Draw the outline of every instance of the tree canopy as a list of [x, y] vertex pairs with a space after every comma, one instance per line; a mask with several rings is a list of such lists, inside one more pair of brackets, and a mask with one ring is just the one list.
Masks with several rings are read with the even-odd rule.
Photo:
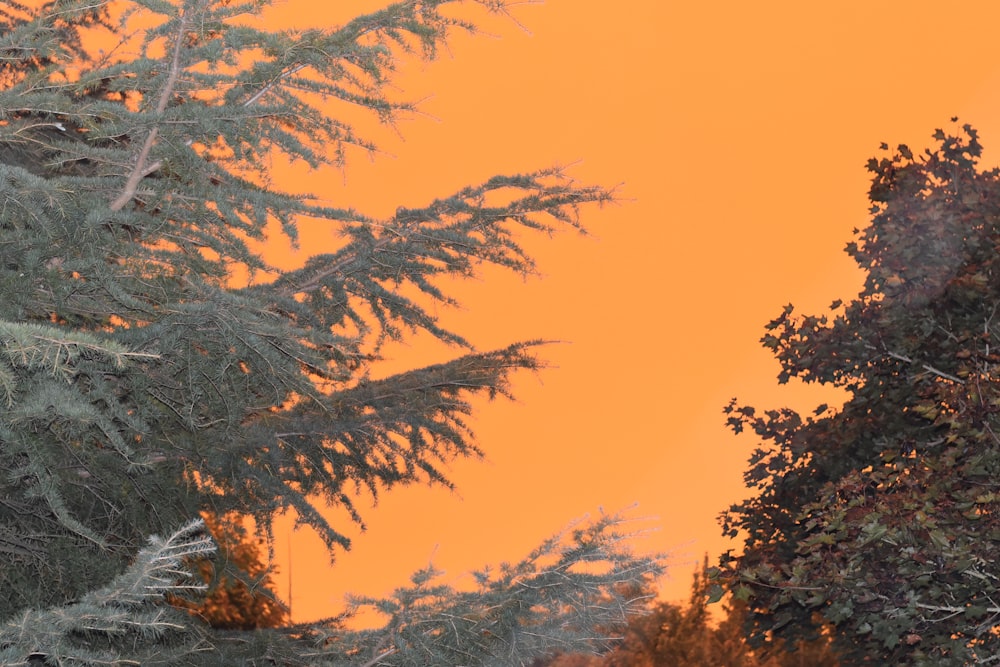
[[834, 626], [838, 650], [850, 664], [955, 665], [993, 661], [1000, 652], [1000, 573], [994, 548], [1000, 529], [998, 482], [1000, 385], [997, 381], [1000, 288], [1000, 171], [979, 168], [981, 149], [976, 130], [966, 124], [954, 132], [936, 131], [934, 147], [919, 155], [904, 145], [868, 162], [872, 221], [846, 249], [867, 274], [862, 292], [848, 303], [834, 302], [828, 315], [800, 316], [789, 306], [769, 324], [763, 342], [781, 364], [780, 382], [793, 378], [841, 387], [849, 394], [842, 408], [819, 406], [811, 416], [784, 409], [762, 412], [733, 402], [726, 410], [735, 431], [750, 429], [763, 441], [751, 459], [746, 479], [757, 495], [731, 509], [722, 521], [728, 534], [746, 538], [743, 553], [723, 559], [723, 573], [736, 597], [749, 602], [758, 639], [809, 636], [815, 631], [813, 613]]
[[[341, 169], [351, 151], [375, 147], [338, 109], [347, 106], [388, 122], [413, 107], [386, 94], [399, 58], [433, 55], [453, 31], [476, 29], [446, 10], [459, 2], [402, 0], [340, 26], [295, 31], [270, 29], [259, 19], [267, 0], [53, 0], [0, 6], [0, 463], [6, 473], [0, 481], [0, 620], [4, 661], [36, 656], [60, 664], [234, 661], [222, 639], [162, 602], [165, 595], [198, 594], [201, 584], [181, 583], [185, 559], [210, 552], [198, 515], [247, 517], [271, 540], [273, 519], [287, 511], [320, 535], [332, 554], [350, 544], [342, 529], [328, 522], [320, 508], [338, 506], [360, 523], [358, 499], [413, 482], [449, 485], [444, 463], [481, 454], [468, 424], [472, 396], [507, 395], [513, 371], [539, 368], [535, 340], [483, 352], [438, 322], [435, 306], [453, 304], [445, 278], [474, 276], [485, 263], [531, 274], [534, 264], [517, 239], [523, 230], [580, 229], [579, 208], [613, 200], [610, 189], [576, 183], [557, 168], [494, 177], [384, 219], [329, 205], [323, 196], [290, 194], [273, 183], [269, 160], [280, 155], [316, 168]], [[392, 655], [392, 665], [423, 664], [465, 651], [470, 665], [525, 661], [547, 641], [594, 642], [591, 621], [605, 627], [639, 601], [618, 595], [618, 584], [644, 582], [660, 564], [627, 551], [614, 514], [551, 541], [522, 563], [480, 577], [476, 596], [429, 585], [430, 573], [419, 574], [413, 588], [377, 605], [390, 620], [383, 634], [351, 635], [338, 625], [286, 631], [281, 639], [307, 641], [312, 657], [281, 647], [282, 660], [337, 664]], [[452, 361], [383, 377], [379, 372], [383, 344], [422, 331], [461, 350]], [[302, 224], [326, 228], [340, 243], [285, 272], [269, 264], [260, 247], [278, 234], [295, 242]], [[504, 0], [478, 0], [481, 11], [507, 13]], [[452, 624], [426, 625], [430, 613], [449, 614]]]

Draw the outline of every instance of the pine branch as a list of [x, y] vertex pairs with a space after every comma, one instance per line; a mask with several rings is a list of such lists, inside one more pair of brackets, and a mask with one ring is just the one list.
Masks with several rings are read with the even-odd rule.
[[[185, 559], [212, 553], [216, 547], [204, 531], [204, 521], [197, 519], [181, 527], [165, 539], [155, 536], [150, 537], [148, 545], [137, 554], [135, 562], [129, 569], [105, 587], [87, 594], [77, 603], [56, 609], [27, 611], [0, 627], [0, 665], [28, 664], [32, 660], [69, 666], [106, 664], [111, 665], [174, 664], [183, 656], [197, 650], [197, 634], [185, 643], [182, 637], [193, 629], [183, 614], [172, 609], [164, 600], [165, 594], [204, 589], [205, 585], [181, 583], [193, 576], [184, 566]], [[181, 640], [169, 649], [163, 639], [170, 634]]]
[[89, 333], [33, 323], [17, 323], [0, 320], [0, 346], [8, 360], [15, 365], [30, 369], [39, 367], [46, 368], [53, 376], [65, 374], [65, 370], [84, 354], [101, 358], [117, 369], [123, 369], [127, 360], [153, 360], [161, 358], [158, 354], [132, 351], [111, 340], [103, 340]]
[[[159, 128], [155, 125], [149, 131], [136, 159], [133, 169], [128, 176], [122, 191], [109, 207], [113, 211], [119, 211], [134, 198], [141, 180], [162, 168], [163, 160], [157, 160], [151, 164], [147, 164], [150, 154], [158, 136]], [[158, 117], [164, 113], [176, 86], [182, 67], [181, 56], [183, 49], [183, 41], [188, 22], [188, 12], [184, 11], [180, 16], [168, 73], [155, 108], [155, 112]]]
[[321, 330], [339, 330], [355, 327], [375, 341], [375, 351], [384, 339], [400, 339], [405, 331], [425, 330], [444, 342], [468, 346], [466, 339], [437, 325], [437, 318], [425, 305], [404, 295], [415, 290], [435, 302], [455, 305], [434, 280], [440, 276], [474, 277], [483, 264], [492, 264], [525, 274], [534, 272], [534, 262], [514, 237], [518, 227], [550, 234], [561, 226], [582, 231], [577, 212], [581, 205], [614, 201], [614, 191], [592, 186], [577, 186], [558, 168], [521, 175], [496, 177], [480, 185], [467, 188], [420, 209], [401, 209], [389, 220], [378, 224], [366, 219], [343, 224], [349, 240], [337, 253], [313, 256], [300, 270], [286, 272], [273, 283], [249, 288], [247, 293], [263, 299], [274, 299], [275, 308], [286, 311]]
[[[376, 79], [381, 79], [378, 57], [386, 55], [390, 43], [406, 47], [400, 33], [409, 32], [419, 36], [430, 52], [439, 41], [445, 41], [447, 26], [460, 26], [472, 30], [472, 25], [447, 19], [438, 13], [437, 7], [455, 0], [435, 0], [430, 2], [406, 1], [398, 2], [349, 22], [340, 28], [323, 35], [314, 35], [317, 39], [315, 46], [305, 52], [316, 54], [321, 53], [325, 62], [321, 64], [314, 60], [296, 59], [301, 50], [288, 50], [289, 59], [277, 62], [279, 70], [274, 76], [267, 78], [258, 90], [250, 94], [241, 104], [245, 107], [252, 106], [307, 67], [316, 69], [321, 73], [332, 71], [335, 63], [342, 61], [356, 65]], [[363, 39], [373, 35], [375, 39], [375, 45], [363, 45]], [[261, 80], [260, 77], [250, 77], [250, 81]]]
[[[380, 237], [371, 237], [373, 226], [367, 221], [359, 222], [356, 240], [334, 255], [322, 256], [323, 264], [315, 260], [301, 270], [287, 273], [274, 285], [277, 294], [284, 297], [316, 291], [332, 281], [370, 268], [373, 263], [390, 267], [385, 276], [403, 280], [412, 276], [412, 268], [428, 273], [434, 270], [433, 260], [444, 262], [448, 273], [466, 273], [472, 260], [488, 261], [526, 272], [532, 270], [532, 264], [503, 228], [505, 222], [516, 223], [528, 228], [546, 232], [554, 231], [554, 227], [540, 216], [548, 215], [553, 220], [581, 230], [574, 211], [580, 204], [613, 202], [614, 192], [602, 188], [574, 186], [561, 169], [555, 168], [522, 175], [495, 177], [483, 184], [466, 188], [445, 199], [438, 199], [424, 209], [400, 209], [394, 217], [382, 224]], [[522, 192], [522, 196], [505, 204], [487, 205], [489, 199], [507, 189]], [[402, 256], [411, 257], [412, 264], [399, 264]], [[555, 183], [545, 183], [551, 177]]]
[[283, 81], [288, 78], [293, 76], [309, 66], [305, 63], [298, 63], [282, 72], [273, 80], [264, 85], [261, 89], [252, 95], [242, 103], [242, 106], [249, 107], [257, 103], [263, 97], [270, 92]]
[[349, 614], [368, 607], [387, 619], [383, 627], [357, 632], [338, 630], [333, 635], [314, 630], [314, 640], [326, 649], [303, 657], [325, 658], [334, 667], [357, 664], [414, 667], [430, 664], [495, 666], [522, 665], [553, 650], [597, 652], [606, 651], [631, 615], [642, 611], [650, 598], [649, 584], [663, 570], [659, 557], [636, 557], [624, 546], [641, 534], [620, 530], [629, 521], [624, 514], [612, 514], [583, 525], [577, 524], [552, 537], [520, 562], [501, 566], [496, 574], [488, 568], [475, 574], [479, 590], [462, 592], [436, 582], [441, 573], [431, 567], [412, 575], [412, 586], [397, 589], [390, 598], [353, 597]]
[[[220, 493], [219, 504], [248, 491], [265, 503], [267, 511], [256, 518], [263, 523], [271, 520], [267, 513], [293, 508], [303, 522], [314, 528], [328, 546], [349, 547], [349, 540], [326, 521], [313, 504], [321, 497], [327, 505], [344, 508], [359, 524], [363, 521], [345, 487], [366, 488], [376, 499], [382, 490], [416, 482], [429, 482], [452, 486], [440, 465], [459, 457], [482, 456], [463, 417], [472, 411], [469, 400], [473, 394], [508, 395], [510, 374], [517, 369], [536, 369], [540, 365], [529, 349], [544, 342], [534, 341], [495, 351], [466, 355], [449, 362], [370, 381], [307, 401], [302, 401], [284, 411], [258, 415], [246, 426], [238, 455], [234, 455], [229, 466], [221, 471], [197, 467], [198, 475]], [[275, 484], [274, 471], [280, 471], [284, 484]]]

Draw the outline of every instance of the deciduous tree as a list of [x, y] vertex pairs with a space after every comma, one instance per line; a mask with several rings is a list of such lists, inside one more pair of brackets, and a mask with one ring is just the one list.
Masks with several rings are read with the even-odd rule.
[[746, 536], [744, 552], [724, 565], [735, 596], [749, 602], [758, 638], [810, 636], [815, 612], [836, 627], [837, 645], [849, 663], [955, 665], [996, 661], [1000, 655], [1000, 570], [994, 548], [1000, 532], [1000, 467], [998, 355], [1000, 284], [1000, 172], [979, 168], [981, 148], [976, 131], [967, 125], [954, 133], [936, 132], [934, 147], [918, 155], [905, 146], [870, 161], [872, 221], [847, 248], [867, 275], [862, 292], [848, 303], [835, 302], [828, 315], [798, 316], [790, 305], [769, 325], [763, 341], [781, 363], [780, 382], [795, 378], [842, 387], [849, 396], [841, 409], [822, 406], [806, 417], [787, 409], [763, 412], [733, 403], [727, 411], [734, 430], [752, 429], [764, 442], [753, 455], [746, 479], [757, 495], [730, 510], [723, 521], [728, 534]]
[[[267, 540], [276, 515], [291, 512], [319, 534], [331, 552], [349, 545], [343, 529], [328, 522], [320, 507], [338, 507], [359, 522], [358, 498], [414, 482], [449, 485], [442, 463], [480, 454], [467, 423], [473, 396], [507, 395], [513, 371], [538, 368], [535, 340], [483, 352], [437, 321], [435, 306], [452, 303], [445, 278], [473, 276], [484, 263], [530, 274], [534, 264], [517, 240], [519, 232], [579, 228], [578, 209], [614, 198], [604, 187], [579, 185], [558, 169], [495, 177], [383, 219], [327, 204], [323, 195], [292, 195], [273, 184], [271, 158], [288, 158], [318, 168], [341, 168], [350, 150], [374, 148], [347, 117], [331, 112], [351, 107], [389, 121], [412, 107], [385, 94], [397, 60], [411, 52], [431, 57], [453, 30], [475, 30], [450, 12], [456, 2], [403, 0], [338, 27], [271, 31], [260, 18], [267, 0], [52, 0], [41, 3], [6, 2], [0, 9], [0, 461], [0, 614], [5, 660], [46, 659], [55, 664], [107, 664], [134, 658], [146, 664], [215, 660], [227, 665], [250, 659], [371, 664], [390, 654], [394, 665], [447, 663], [461, 653], [465, 664], [513, 664], [531, 657], [548, 639], [587, 643], [594, 623], [605, 624], [633, 602], [615, 597], [615, 584], [642, 581], [659, 566], [624, 549], [616, 516], [603, 518], [545, 546], [521, 564], [481, 578], [475, 595], [430, 586], [429, 574], [378, 607], [390, 618], [382, 635], [340, 633], [336, 625], [285, 632], [281, 641], [326, 636], [307, 659], [272, 635], [250, 655], [247, 641], [226, 641], [161, 602], [165, 593], [177, 594], [180, 558], [208, 551], [195, 516], [235, 514], [253, 519]], [[421, 331], [462, 350], [452, 361], [390, 375], [379, 372], [383, 344]], [[279, 234], [295, 242], [300, 224], [323, 227], [341, 241], [295, 270], [279, 271], [261, 255], [260, 244]], [[481, 10], [507, 13], [503, 0], [478, 0]], [[606, 565], [602, 571], [579, 567], [590, 560]]]

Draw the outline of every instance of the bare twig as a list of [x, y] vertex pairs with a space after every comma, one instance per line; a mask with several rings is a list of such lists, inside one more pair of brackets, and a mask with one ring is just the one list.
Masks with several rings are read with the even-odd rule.
[[[945, 617], [936, 619], [927, 619], [932, 622], [938, 622], [956, 615], [967, 613], [969, 608], [965, 606], [939, 605], [933, 605], [919, 602], [914, 605], [918, 608], [935, 612], [943, 612], [949, 615]], [[996, 607], [988, 607], [984, 610], [988, 613], [1000, 613], [1000, 608]]]
[[276, 86], [284, 79], [295, 74], [308, 66], [304, 63], [300, 63], [284, 71], [273, 80], [269, 82], [242, 104], [242, 106], [247, 107], [251, 106]]
[[960, 384], [964, 383], [961, 379], [954, 375], [947, 373], [927, 364], [923, 364], [905, 355], [886, 350], [886, 354], [890, 357], [911, 364], [920, 364], [921, 368], [930, 373], [942, 378]]
[[[316, 274], [305, 283], [291, 286], [287, 289], [282, 291], [282, 294], [289, 297], [295, 294], [312, 292], [318, 289], [322, 286], [324, 280], [335, 275], [360, 258], [358, 253], [350, 253], [329, 267], [322, 270]], [[379, 251], [387, 245], [393, 240], [390, 236], [377, 241], [372, 248], [373, 254]]]
[[397, 652], [397, 649], [393, 648], [389, 648], [362, 665], [361, 667], [373, 667], [379, 663], [385, 658]]

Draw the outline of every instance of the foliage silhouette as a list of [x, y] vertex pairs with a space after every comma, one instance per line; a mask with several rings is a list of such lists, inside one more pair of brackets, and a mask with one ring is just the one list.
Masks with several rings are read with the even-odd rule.
[[763, 342], [781, 362], [780, 382], [793, 378], [843, 387], [850, 395], [841, 409], [822, 406], [806, 417], [786, 409], [761, 412], [733, 403], [726, 410], [735, 431], [750, 429], [764, 442], [752, 456], [746, 479], [757, 495], [729, 510], [723, 521], [728, 534], [746, 536], [742, 556], [723, 558], [723, 576], [736, 598], [748, 601], [758, 639], [813, 636], [815, 613], [835, 627], [836, 647], [850, 664], [959, 665], [994, 659], [1000, 652], [997, 564], [992, 544], [999, 531], [997, 481], [1000, 451], [996, 424], [998, 407], [996, 310], [1000, 301], [1000, 171], [979, 169], [981, 148], [976, 131], [967, 124], [954, 133], [937, 130], [935, 147], [918, 156], [906, 146], [869, 162], [872, 223], [846, 248], [868, 274], [862, 292], [849, 303], [834, 302], [829, 316], [796, 316], [791, 306], [769, 324]]

